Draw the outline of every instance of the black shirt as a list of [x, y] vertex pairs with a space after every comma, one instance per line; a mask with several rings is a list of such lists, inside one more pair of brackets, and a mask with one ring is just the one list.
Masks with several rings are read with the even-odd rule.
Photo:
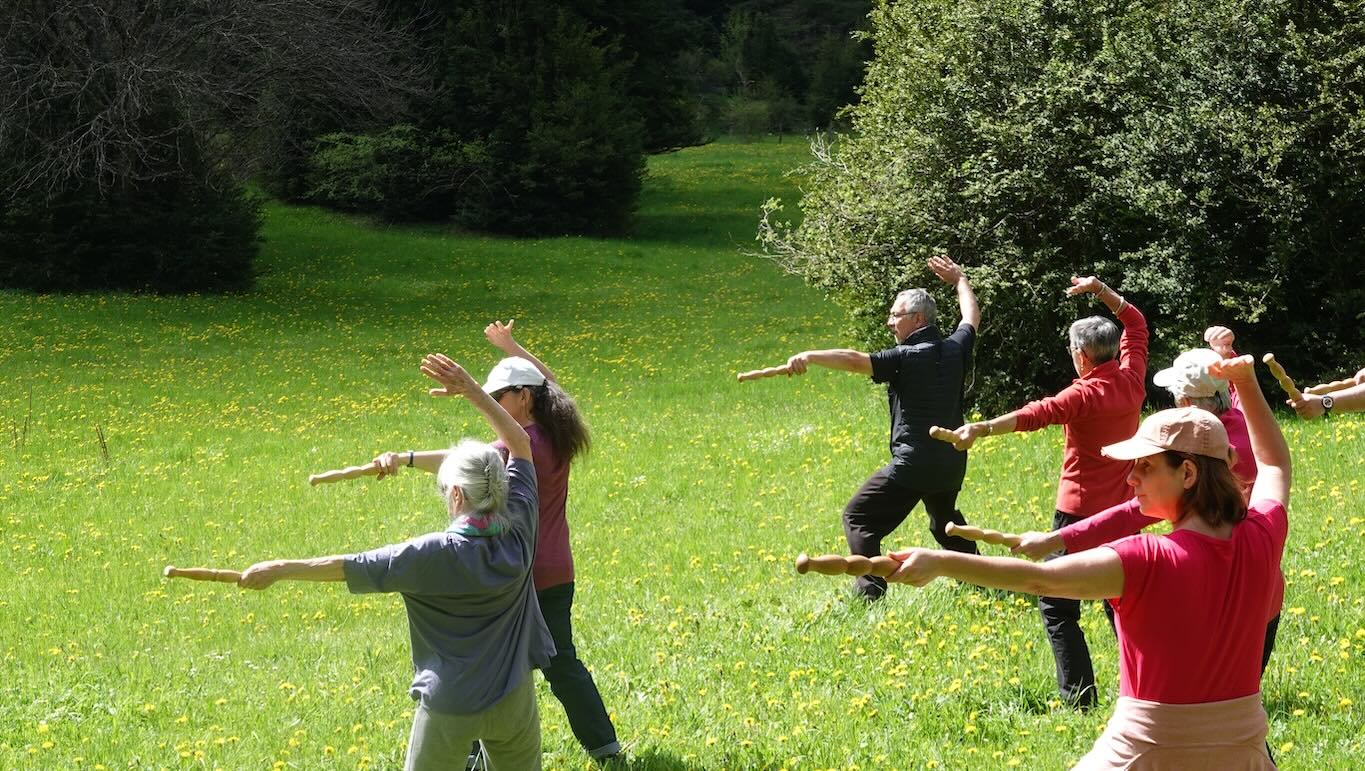
[[976, 330], [964, 321], [945, 339], [936, 326], [930, 325], [915, 332], [899, 345], [871, 354], [872, 381], [887, 384], [890, 419], [891, 480], [905, 487], [928, 491], [959, 490], [966, 472], [967, 453], [957, 451], [951, 444], [931, 438], [927, 430], [934, 425], [952, 429], [963, 424], [963, 395], [965, 374], [970, 367]]

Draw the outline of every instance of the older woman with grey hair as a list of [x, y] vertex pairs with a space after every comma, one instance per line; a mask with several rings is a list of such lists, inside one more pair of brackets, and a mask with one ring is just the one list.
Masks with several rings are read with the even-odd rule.
[[392, 592], [403, 596], [409, 621], [414, 677], [408, 692], [417, 703], [404, 767], [410, 771], [450, 768], [464, 759], [472, 742], [482, 740], [491, 769], [541, 769], [540, 723], [530, 669], [545, 667], [556, 651], [535, 597], [531, 574], [538, 527], [538, 495], [530, 440], [526, 431], [456, 363], [439, 353], [424, 358], [421, 371], [442, 385], [431, 393], [437, 396], [462, 396], [480, 412], [509, 451], [507, 464], [494, 446], [466, 439], [447, 452], [436, 478], [450, 520], [447, 529], [361, 553], [300, 560], [277, 560], [257, 563], [244, 572], [239, 582], [246, 588], [265, 589], [280, 580], [345, 581], [353, 593]]
[[[954, 430], [935, 427], [932, 434], [965, 452], [980, 437], [1016, 431], [1031, 431], [1058, 424], [1065, 426], [1064, 454], [1052, 529], [1060, 529], [1132, 498], [1126, 481], [1132, 463], [1103, 457], [1100, 448], [1129, 437], [1137, 427], [1145, 395], [1148, 331], [1144, 315], [1096, 277], [1072, 277], [1067, 296], [1096, 295], [1123, 325], [1122, 331], [1108, 318], [1093, 316], [1074, 321], [1069, 331], [1069, 353], [1078, 379], [1057, 394], [1031, 403], [1013, 412], [985, 421], [965, 424]], [[1038, 603], [1055, 659], [1059, 689], [1065, 701], [1085, 709], [1096, 704], [1095, 680], [1086, 640], [1080, 626], [1080, 602], [1073, 598], [1040, 597]], [[1112, 622], [1112, 610], [1106, 602], [1105, 609]]]

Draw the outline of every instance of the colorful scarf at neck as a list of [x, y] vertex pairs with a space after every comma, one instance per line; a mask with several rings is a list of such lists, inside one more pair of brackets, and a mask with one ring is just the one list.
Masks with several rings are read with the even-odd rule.
[[484, 537], [500, 535], [503, 531], [502, 525], [491, 522], [491, 517], [478, 517], [466, 515], [462, 515], [453, 520], [447, 531], [467, 536]]

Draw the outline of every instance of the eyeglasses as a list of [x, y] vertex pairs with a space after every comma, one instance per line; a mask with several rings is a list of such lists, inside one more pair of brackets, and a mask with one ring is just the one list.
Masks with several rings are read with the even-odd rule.
[[888, 318], [893, 319], [903, 318], [908, 316], [915, 315], [916, 312], [911, 311], [907, 311], [899, 312], [892, 311], [888, 314]]
[[503, 395], [510, 392], [519, 392], [524, 387], [520, 386], [510, 386], [491, 393], [490, 396], [496, 401], [500, 401]]

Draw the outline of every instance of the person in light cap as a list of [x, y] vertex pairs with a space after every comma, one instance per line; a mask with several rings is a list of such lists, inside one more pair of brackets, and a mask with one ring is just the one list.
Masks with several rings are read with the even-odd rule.
[[[531, 442], [539, 499], [539, 533], [532, 576], [539, 605], [558, 652], [542, 670], [554, 695], [563, 705], [572, 733], [591, 758], [601, 763], [619, 757], [621, 749], [614, 726], [591, 674], [578, 656], [572, 633], [572, 611], [575, 589], [575, 577], [566, 512], [570, 462], [590, 449], [590, 435], [573, 398], [560, 387], [552, 370], [512, 338], [513, 322], [494, 321], [484, 329], [488, 341], [507, 355], [491, 369], [482, 387], [527, 432]], [[441, 465], [447, 450], [387, 452], [375, 459], [380, 465], [380, 479], [394, 474], [406, 465], [434, 473]], [[493, 443], [505, 455], [505, 444]]]
[[1210, 365], [1211, 374], [1231, 382], [1239, 389], [1258, 472], [1248, 505], [1231, 470], [1227, 432], [1215, 415], [1194, 407], [1168, 409], [1146, 418], [1131, 438], [1104, 446], [1105, 456], [1134, 462], [1128, 480], [1144, 513], [1171, 522], [1169, 535], [1134, 535], [1094, 549], [1040, 563], [919, 549], [891, 553], [901, 564], [890, 580], [921, 586], [941, 576], [999, 589], [1080, 599], [1112, 599], [1120, 648], [1120, 696], [1105, 731], [1076, 769], [1234, 768], [1274, 769], [1264, 741], [1269, 728], [1260, 697], [1260, 666], [1264, 626], [1275, 613], [1280, 581], [1279, 568], [1288, 531], [1287, 507], [1292, 466], [1288, 447], [1256, 381], [1253, 360], [1248, 355]]

